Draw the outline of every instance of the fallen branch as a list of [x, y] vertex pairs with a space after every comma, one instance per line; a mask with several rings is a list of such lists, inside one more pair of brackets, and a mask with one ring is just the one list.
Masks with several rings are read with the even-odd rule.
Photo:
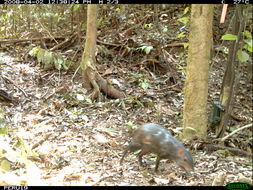
[[228, 135], [222, 138], [221, 141], [224, 141], [231, 136], [240, 131], [247, 128], [252, 127], [252, 123], [250, 124], [249, 124], [237, 129]]
[[14, 39], [4, 40], [0, 40], [0, 43], [13, 43], [24, 42], [35, 41], [46, 40], [61, 39], [65, 39], [65, 38], [64, 36], [60, 36], [58, 37], [53, 37], [55, 38], [49, 37], [41, 37], [37, 38], [21, 39]]
[[163, 47], [178, 47], [182, 46], [183, 48], [184, 44], [185, 43], [171, 43], [173, 44], [168, 44]]
[[228, 147], [216, 145], [210, 144], [206, 144], [206, 147], [207, 151], [211, 151], [222, 150], [228, 150], [232, 153], [237, 155], [241, 155], [249, 157], [253, 157], [251, 156], [253, 155], [245, 151], [239, 149]]

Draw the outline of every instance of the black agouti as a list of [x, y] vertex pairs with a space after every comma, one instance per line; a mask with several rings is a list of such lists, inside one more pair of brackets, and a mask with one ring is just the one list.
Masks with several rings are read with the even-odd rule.
[[136, 130], [133, 134], [132, 139], [128, 146], [124, 152], [120, 162], [122, 164], [124, 157], [130, 152], [134, 152], [140, 149], [142, 149], [138, 155], [139, 164], [142, 166], [142, 156], [148, 153], [153, 153], [157, 154], [155, 170], [157, 172], [160, 160], [163, 159], [170, 159], [176, 162], [179, 166], [187, 171], [194, 171], [194, 163], [191, 155], [178, 140], [171, 135], [166, 129], [161, 126], [153, 123], [149, 123], [142, 126]]

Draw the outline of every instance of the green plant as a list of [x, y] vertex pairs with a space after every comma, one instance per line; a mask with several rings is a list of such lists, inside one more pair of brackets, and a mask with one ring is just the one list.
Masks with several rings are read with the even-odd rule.
[[[190, 7], [186, 7], [184, 10], [184, 11], [183, 15], [179, 18], [176, 20], [178, 21], [184, 25], [182, 28], [185, 28], [189, 22], [189, 15], [187, 15], [188, 11], [189, 13]], [[186, 33], [187, 32], [183, 31], [176, 36], [177, 39], [181, 38], [185, 38], [186, 37]], [[188, 47], [189, 46], [184, 46], [184, 48]]]
[[142, 89], [143, 87], [144, 91], [146, 89], [149, 87], [149, 84], [147, 80], [144, 75], [145, 74], [138, 74], [134, 75], [138, 82]]
[[[237, 58], [238, 58], [240, 62], [247, 62], [250, 58], [249, 54], [246, 52], [252, 53], [252, 36], [250, 32], [246, 30], [243, 32], [243, 36], [246, 38], [243, 40], [243, 45], [239, 50], [238, 48], [237, 54]], [[231, 41], [237, 40], [237, 36], [232, 34], [226, 34], [221, 37], [221, 40], [233, 40]]]
[[137, 51], [146, 52], [144, 53], [149, 54], [153, 48], [153, 46], [145, 45], [142, 46], [136, 49]]
[[147, 79], [144, 79], [140, 81], [140, 85], [144, 90], [148, 88], [149, 86], [148, 81], [147, 83]]
[[65, 69], [63, 70], [68, 70], [70, 66], [73, 63], [70, 61], [65, 59], [57, 54], [53, 52], [48, 51], [39, 47], [35, 47], [30, 50], [29, 55], [37, 58], [38, 62], [42, 64], [44, 69], [46, 70], [50, 69], [55, 68], [58, 70]]
[[139, 126], [132, 124], [134, 123], [130, 121], [128, 122], [127, 123], [127, 124], [131, 131], [132, 130], [139, 128], [137, 127]]

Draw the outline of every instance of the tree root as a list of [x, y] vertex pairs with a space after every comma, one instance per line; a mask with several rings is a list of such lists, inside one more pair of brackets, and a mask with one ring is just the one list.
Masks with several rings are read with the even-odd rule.
[[123, 98], [125, 97], [125, 94], [116, 89], [107, 82], [100, 74], [95, 71], [90, 67], [86, 69], [86, 70], [84, 73], [84, 81], [86, 86], [88, 85], [93, 88], [93, 91], [91, 95], [91, 99], [93, 100], [97, 99], [98, 101], [102, 101], [102, 97], [101, 90], [105, 96], [107, 96], [114, 99]]

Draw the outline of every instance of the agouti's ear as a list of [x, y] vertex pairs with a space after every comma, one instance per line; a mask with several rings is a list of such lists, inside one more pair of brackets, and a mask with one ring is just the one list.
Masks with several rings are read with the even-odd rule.
[[183, 149], [179, 149], [178, 148], [177, 153], [179, 157], [184, 157], [184, 153]]

